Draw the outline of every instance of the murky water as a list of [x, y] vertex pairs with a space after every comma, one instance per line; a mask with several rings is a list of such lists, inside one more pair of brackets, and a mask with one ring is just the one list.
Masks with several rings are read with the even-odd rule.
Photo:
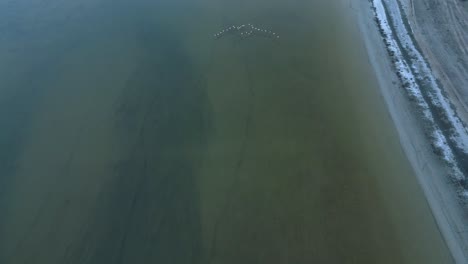
[[[420, 189], [403, 154], [370, 70], [364, 51], [345, 9], [338, 1], [312, 0], [281, 1], [109, 0], [60, 1], [56, 0], [0, 0], [0, 170], [0, 263], [11, 263], [316, 263], [450, 263], [450, 258]], [[246, 39], [234, 34], [215, 39], [212, 35], [227, 27], [249, 23], [273, 31], [282, 38], [254, 35]]]

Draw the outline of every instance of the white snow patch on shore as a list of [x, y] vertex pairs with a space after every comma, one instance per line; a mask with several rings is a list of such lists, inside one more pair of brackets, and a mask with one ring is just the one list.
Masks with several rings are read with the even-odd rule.
[[429, 94], [432, 103], [436, 106], [442, 108], [446, 117], [453, 126], [454, 130], [451, 136], [457, 144], [459, 148], [468, 154], [468, 132], [450, 104], [447, 98], [442, 94], [442, 90], [439, 86], [427, 63], [424, 59], [421, 53], [417, 50], [403, 21], [401, 12], [397, 5], [387, 5], [388, 11], [391, 15], [391, 17], [397, 36], [410, 58], [409, 58], [412, 69], [419, 81], [432, 88]]
[[[444, 110], [447, 118], [454, 126], [453, 139], [464, 152], [468, 154], [468, 134], [465, 128], [451, 107], [447, 99], [443, 96], [442, 92], [423, 57], [415, 47], [404, 24], [398, 7], [393, 6], [389, 11], [391, 21], [395, 28], [395, 34], [389, 23], [389, 19], [386, 14], [386, 10], [383, 4], [382, 0], [373, 0], [374, 11], [388, 49], [393, 55], [394, 64], [401, 80], [406, 90], [410, 96], [418, 105], [421, 109], [424, 117], [431, 125], [434, 128], [431, 135], [434, 146], [441, 151], [441, 156], [449, 165], [452, 170], [452, 176], [457, 180], [463, 180], [464, 176], [456, 162], [454, 153], [448, 144], [447, 139], [435, 122], [433, 115], [427, 103], [422, 94], [421, 89], [416, 80], [431, 86], [433, 90], [430, 94], [430, 98], [433, 103]], [[409, 65], [405, 58], [401, 49], [396, 40], [398, 37], [403, 47], [410, 57]]]

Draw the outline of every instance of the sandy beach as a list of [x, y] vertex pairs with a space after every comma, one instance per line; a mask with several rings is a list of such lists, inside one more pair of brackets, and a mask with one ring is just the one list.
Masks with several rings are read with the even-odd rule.
[[[451, 170], [439, 156], [435, 155], [425, 128], [423, 119], [414, 102], [410, 100], [406, 91], [402, 88], [402, 84], [396, 73], [395, 67], [374, 19], [375, 16], [368, 1], [349, 1], [350, 12], [356, 15], [362, 36], [365, 41], [370, 63], [373, 67], [390, 114], [399, 134], [401, 144], [413, 168], [422, 187], [440, 230], [451, 252], [456, 263], [468, 263], [468, 220], [467, 211], [457, 192], [457, 187], [451, 179]], [[450, 65], [450, 60], [444, 60], [439, 65]], [[431, 47], [436, 50], [441, 47]]]
[[468, 21], [468, 2], [460, 0], [451, 0], [447, 1], [435, 0], [425, 0], [421, 1], [407, 0], [403, 0], [401, 3], [412, 29], [412, 32], [420, 47], [431, 66], [434, 74], [443, 85], [445, 91], [456, 108], [458, 114], [466, 124], [468, 120]]

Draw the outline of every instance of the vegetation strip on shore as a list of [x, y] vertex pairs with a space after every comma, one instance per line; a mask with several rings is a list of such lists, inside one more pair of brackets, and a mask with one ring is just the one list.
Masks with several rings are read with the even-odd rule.
[[427, 63], [417, 48], [409, 32], [402, 13], [397, 2], [388, 3], [381, 0], [371, 0], [375, 18], [399, 78], [411, 101], [415, 102], [425, 121], [425, 129], [430, 138], [434, 152], [440, 156], [449, 167], [452, 180], [456, 185], [459, 196], [466, 202], [468, 198], [468, 185], [466, 179], [466, 175], [468, 171], [468, 133], [465, 126], [458, 117], [450, 102], [444, 94]]

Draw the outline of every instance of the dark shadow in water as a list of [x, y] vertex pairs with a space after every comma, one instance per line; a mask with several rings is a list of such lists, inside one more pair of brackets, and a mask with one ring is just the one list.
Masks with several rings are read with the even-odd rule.
[[[1, 3], [0, 10], [0, 15], [3, 19], [0, 28], [2, 44], [8, 49], [9, 67], [8, 72], [1, 72], [2, 86], [0, 92], [0, 209], [2, 215], [0, 219], [0, 237], [4, 237], [5, 230], [11, 227], [5, 225], [5, 213], [11, 207], [16, 205], [11, 203], [9, 196], [16, 182], [15, 176], [20, 165], [19, 160], [28, 143], [36, 113], [42, 108], [43, 100], [50, 91], [50, 85], [56, 78], [61, 66], [61, 61], [68, 53], [81, 46], [88, 35], [87, 31], [88, 27], [82, 18], [79, 22], [71, 23], [68, 18], [64, 20], [54, 20], [60, 13], [55, 13], [51, 10], [50, 17], [39, 19], [37, 25], [29, 23], [28, 11], [32, 8], [27, 3], [17, 2]], [[0, 263], [7, 263], [7, 252], [2, 240], [0, 244]], [[42, 5], [46, 9], [53, 9], [53, 5]], [[22, 70], [20, 78], [15, 75]], [[10, 71], [14, 73], [14, 77], [10, 76]]]
[[197, 183], [197, 168], [200, 158], [197, 154], [204, 145], [208, 130], [206, 115], [208, 102], [200, 78], [195, 72], [179, 41], [172, 35], [152, 29], [141, 33], [143, 54], [139, 67], [127, 83], [116, 111], [115, 132], [121, 140], [124, 153], [122, 159], [115, 164], [114, 174], [98, 198], [95, 216], [90, 221], [86, 233], [74, 249], [70, 251], [65, 260], [66, 263], [201, 263], [202, 255], [201, 229], [199, 211], [199, 197]]
[[[22, 79], [9, 82], [10, 87], [2, 87], [2, 92], [0, 95], [0, 122], [1, 126], [0, 133], [0, 212], [5, 212], [10, 205], [8, 197], [15, 182], [15, 176], [19, 165], [18, 163], [24, 148], [27, 143], [36, 111], [41, 107], [43, 98], [47, 95], [48, 89], [48, 85], [52, 79], [56, 77], [58, 65], [57, 61], [76, 45], [70, 45], [66, 48], [56, 49], [46, 55], [34, 57], [27, 56], [43, 51], [33, 43], [27, 45], [28, 50], [28, 55], [20, 53], [19, 57], [25, 56], [31, 62], [23, 73]], [[4, 217], [0, 217], [0, 236], [4, 237], [5, 228]], [[4, 263], [3, 259], [6, 254], [4, 251], [4, 245], [0, 243], [0, 263]], [[0, 78], [9, 79], [3, 73]], [[17, 65], [12, 65], [13, 68]]]

